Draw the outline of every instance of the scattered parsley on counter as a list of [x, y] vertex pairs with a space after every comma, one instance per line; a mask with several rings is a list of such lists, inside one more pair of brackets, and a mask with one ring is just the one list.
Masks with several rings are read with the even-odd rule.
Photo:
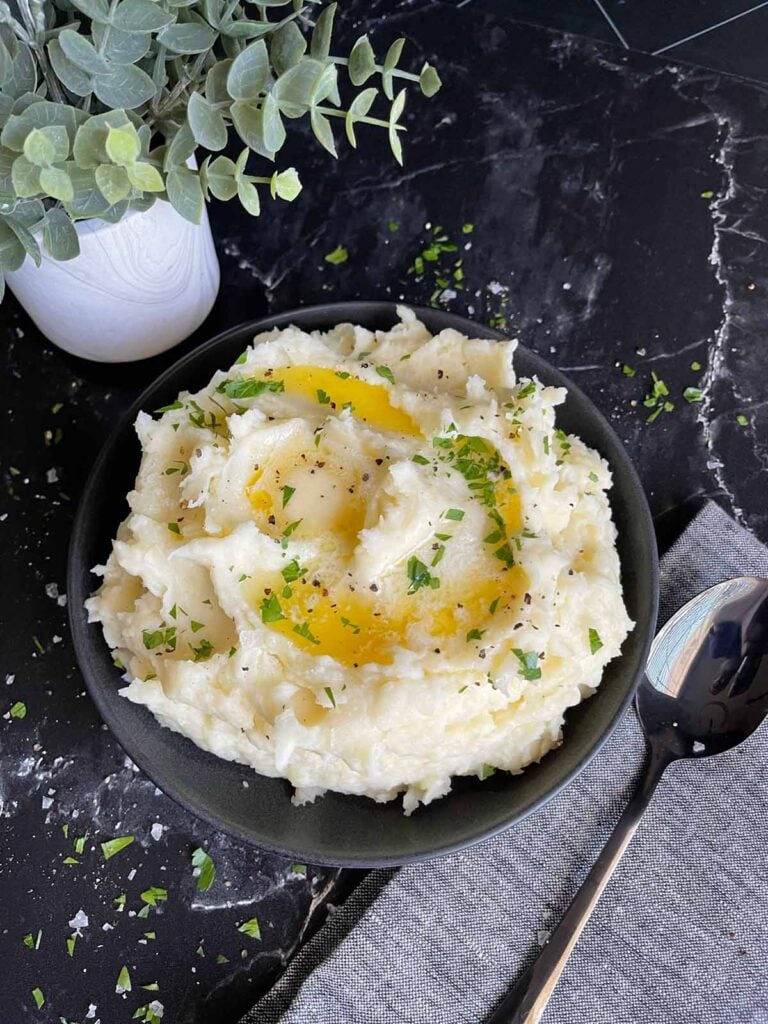
[[695, 387], [686, 387], [683, 393], [684, 399], [689, 403], [697, 403], [702, 401], [704, 396], [702, 389]]
[[307, 867], [305, 864], [295, 863], [290, 866], [290, 873], [301, 876], [307, 876]]
[[736, 417], [736, 421], [740, 426], [744, 427], [748, 426], [749, 422], [748, 417], [743, 414], [738, 414]]
[[662, 412], [671, 412], [674, 408], [674, 404], [668, 400], [669, 391], [665, 382], [661, 379], [652, 371], [651, 375], [652, 379], [652, 390], [644, 397], [643, 406], [652, 410], [647, 419], [648, 424], [654, 422]]
[[215, 865], [212, 859], [204, 849], [198, 847], [192, 852], [191, 861], [194, 869], [198, 870], [197, 879], [197, 889], [201, 891], [207, 891], [213, 883], [216, 873]]
[[596, 629], [590, 627], [588, 631], [589, 642], [591, 654], [596, 654], [604, 645]]
[[527, 681], [534, 681], [540, 679], [542, 675], [541, 670], [538, 666], [538, 655], [534, 652], [524, 652], [519, 649], [513, 649], [512, 653], [515, 655], [520, 663], [522, 676]]
[[707, 200], [711, 200], [714, 196], [715, 193], [711, 190], [705, 190], [700, 193], [700, 198]]
[[25, 719], [27, 712], [27, 708], [25, 703], [21, 701], [16, 701], [10, 709], [10, 714], [12, 718], [21, 719]]
[[66, 946], [68, 955], [72, 958], [74, 957], [74, 953], [77, 936], [77, 933], [73, 933], [66, 938]]
[[32, 993], [31, 993], [37, 1009], [40, 1010], [44, 1006], [45, 1002], [45, 997], [42, 991], [38, 986], [32, 990]]
[[168, 895], [167, 889], [160, 887], [152, 886], [140, 894], [141, 900], [149, 906], [156, 907], [158, 903], [167, 901]]
[[259, 922], [257, 918], [254, 917], [244, 922], [238, 927], [238, 931], [247, 935], [253, 938], [260, 939], [261, 935]]
[[104, 860], [108, 860], [134, 842], [134, 835], [127, 835], [125, 836], [117, 837], [101, 844], [101, 848]]
[[695, 372], [702, 370], [702, 364], [698, 361], [693, 361], [690, 365], [690, 369]]
[[279, 600], [274, 593], [263, 599], [260, 606], [262, 621], [265, 623], [275, 622], [285, 618]]
[[634, 368], [627, 364], [623, 364], [621, 368], [623, 375], [630, 378], [635, 376], [636, 372]]
[[328, 253], [324, 257], [324, 261], [332, 265], [337, 265], [342, 264], [348, 260], [349, 254], [347, 248], [342, 245], [338, 245], [335, 249]]
[[127, 966], [123, 965], [120, 971], [116, 982], [116, 986], [115, 990], [118, 995], [132, 990], [132, 985], [130, 973]]
[[24, 936], [22, 941], [26, 947], [35, 950], [39, 950], [42, 936], [42, 930], [38, 930], [36, 937], [31, 933]]

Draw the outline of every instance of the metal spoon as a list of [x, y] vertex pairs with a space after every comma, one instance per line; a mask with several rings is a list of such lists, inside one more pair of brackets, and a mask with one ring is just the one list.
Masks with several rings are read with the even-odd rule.
[[622, 815], [587, 878], [535, 962], [488, 1019], [487, 1024], [537, 1024], [573, 948], [630, 841], [665, 769], [675, 760], [717, 755], [741, 743], [757, 729], [768, 711], [768, 580], [755, 577], [739, 577], [719, 584], [701, 593], [668, 620], [653, 642], [645, 675], [637, 693], [636, 706], [650, 749], [644, 780]]

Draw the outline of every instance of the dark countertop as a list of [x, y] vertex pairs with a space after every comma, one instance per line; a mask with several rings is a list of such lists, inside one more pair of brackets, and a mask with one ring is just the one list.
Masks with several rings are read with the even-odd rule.
[[[506, 328], [573, 377], [612, 422], [636, 462], [649, 496], [662, 549], [672, 540], [705, 497], [713, 497], [768, 541], [768, 353], [763, 336], [768, 313], [768, 279], [762, 265], [767, 225], [768, 94], [762, 87], [481, 13], [481, 5], [368, 3], [347, 3], [342, 22], [348, 37], [371, 26], [379, 49], [396, 34], [406, 34], [413, 62], [437, 59], [447, 85], [432, 103], [411, 97], [405, 170], [392, 164], [383, 138], [368, 133], [358, 153], [343, 147], [337, 164], [303, 136], [293, 146], [306, 189], [294, 205], [269, 205], [255, 222], [233, 204], [210, 209], [223, 271], [222, 293], [206, 325], [178, 349], [140, 365], [103, 366], [75, 360], [44, 342], [12, 298], [1, 307], [4, 431], [0, 523], [4, 567], [0, 744], [0, 958], [5, 967], [0, 1006], [1, 1021], [128, 1021], [138, 1006], [159, 998], [167, 1021], [229, 1024], [273, 978], [328, 900], [339, 900], [357, 879], [352, 873], [310, 868], [305, 879], [282, 860], [218, 836], [175, 806], [127, 762], [85, 694], [70, 644], [64, 604], [66, 547], [76, 501], [101, 443], [123, 410], [158, 372], [199, 341], [244, 319], [319, 301], [383, 297], [438, 304]], [[435, 300], [434, 267], [422, 278], [408, 271], [437, 228], [462, 248], [464, 280]], [[205, 843], [217, 866], [217, 880], [207, 893], [196, 892], [189, 859], [193, 847]], [[651, 371], [666, 383], [674, 409], [647, 424]], [[133, 845], [105, 862], [98, 843], [126, 832], [137, 837]], [[140, 893], [154, 885], [168, 889], [168, 899], [139, 919]], [[69, 923], [82, 908], [89, 919], [69, 957]], [[349, 262], [332, 267], [322, 257], [341, 243], [349, 250]], [[122, 965], [129, 967], [134, 990], [116, 996], [115, 985]], [[239, 923], [257, 915], [262, 941], [238, 933]], [[691, 405], [681, 397], [686, 386], [703, 388], [703, 401]], [[12, 720], [6, 712], [18, 699], [27, 703], [27, 718]], [[26, 948], [23, 936], [43, 930], [39, 950]], [[30, 994], [39, 985], [47, 1005], [37, 1012]], [[87, 833], [81, 854], [74, 842]]]

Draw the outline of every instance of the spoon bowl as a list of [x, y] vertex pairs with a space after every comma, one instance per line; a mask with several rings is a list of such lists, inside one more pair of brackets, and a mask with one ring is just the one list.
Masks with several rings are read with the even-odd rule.
[[744, 741], [760, 725], [768, 710], [768, 580], [756, 577], [740, 577], [719, 583], [698, 595], [669, 619], [653, 641], [646, 670], [636, 697], [638, 715], [651, 745], [662, 759], [671, 760], [709, 756], [721, 753]]
[[535, 962], [495, 1010], [486, 1024], [536, 1024], [585, 925], [638, 826], [665, 769], [675, 760], [716, 755], [738, 745], [755, 731], [768, 713], [768, 579], [745, 576], [724, 581], [700, 593], [668, 620], [653, 640], [645, 673], [636, 697], [637, 712], [649, 743], [650, 754], [642, 783], [620, 818], [598, 858], [564, 916], [547, 941]]

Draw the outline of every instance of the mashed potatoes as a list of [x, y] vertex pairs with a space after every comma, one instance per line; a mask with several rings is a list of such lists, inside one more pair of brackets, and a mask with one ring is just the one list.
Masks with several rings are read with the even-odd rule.
[[87, 603], [90, 619], [99, 622], [129, 685], [121, 692], [208, 751], [291, 781], [301, 802], [330, 789], [386, 801], [403, 792], [406, 812], [449, 792], [452, 775], [486, 776], [497, 768], [516, 773], [560, 743], [564, 711], [592, 693], [631, 627], [624, 605], [609, 502], [610, 472], [597, 453], [555, 427], [555, 409], [565, 392], [514, 376], [514, 343], [469, 339], [450, 329], [434, 336], [404, 307], [393, 330], [375, 333], [346, 323], [323, 335], [290, 328], [263, 333], [233, 366], [196, 394], [183, 394], [157, 418], [141, 412], [135, 425], [144, 452], [127, 519], [120, 527], [98, 591]]

